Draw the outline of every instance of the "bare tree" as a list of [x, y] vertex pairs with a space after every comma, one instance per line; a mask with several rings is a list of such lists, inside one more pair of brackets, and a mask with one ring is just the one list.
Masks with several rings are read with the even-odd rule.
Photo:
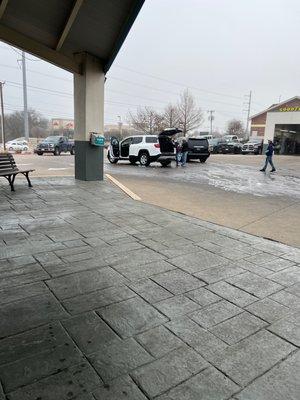
[[239, 137], [243, 137], [245, 131], [244, 126], [242, 121], [237, 119], [233, 119], [229, 121], [228, 121], [226, 130], [227, 134], [231, 135], [235, 135]]
[[203, 115], [202, 111], [200, 107], [198, 107], [192, 94], [187, 89], [183, 91], [180, 97], [180, 101], [177, 107], [179, 122], [179, 127], [182, 129], [184, 137], [190, 131], [198, 127], [203, 121]]
[[161, 115], [153, 109], [149, 107], [145, 107], [143, 108], [139, 108], [135, 114], [130, 112], [128, 118], [129, 122], [137, 131], [141, 131], [148, 134], [154, 134], [160, 131], [165, 127], [164, 120], [163, 116]]
[[[20, 137], [24, 137], [24, 120], [23, 111], [16, 111], [12, 113], [5, 115], [6, 133], [6, 141], [11, 140]], [[29, 128], [30, 136], [37, 137], [45, 137], [48, 133], [48, 120], [39, 113], [33, 109], [28, 109]]]
[[163, 121], [165, 125], [166, 128], [178, 127], [179, 121], [178, 108], [174, 105], [170, 103], [165, 108], [163, 114]]

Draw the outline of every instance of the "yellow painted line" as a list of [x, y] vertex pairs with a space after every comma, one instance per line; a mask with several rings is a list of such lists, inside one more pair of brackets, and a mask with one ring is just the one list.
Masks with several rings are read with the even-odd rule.
[[129, 196], [133, 199], [139, 201], [141, 201], [141, 198], [121, 183], [116, 179], [109, 174], [105, 174], [106, 177], [110, 180], [123, 191]]

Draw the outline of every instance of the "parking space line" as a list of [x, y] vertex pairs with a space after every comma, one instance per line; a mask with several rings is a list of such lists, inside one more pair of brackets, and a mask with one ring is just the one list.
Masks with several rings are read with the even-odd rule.
[[60, 167], [58, 168], [48, 168], [49, 171], [56, 171], [70, 169], [65, 167]]
[[140, 201], [141, 201], [141, 198], [121, 183], [116, 179], [109, 174], [105, 174], [106, 177], [110, 180], [123, 191], [130, 197], [135, 200]]

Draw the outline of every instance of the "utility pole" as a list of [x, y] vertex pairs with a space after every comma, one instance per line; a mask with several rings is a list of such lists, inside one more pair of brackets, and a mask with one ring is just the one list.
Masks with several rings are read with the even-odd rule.
[[118, 122], [119, 130], [120, 138], [122, 138], [122, 128], [123, 122], [122, 124], [121, 116], [118, 116]]
[[247, 137], [248, 133], [249, 122], [250, 116], [251, 104], [252, 96], [252, 92], [250, 89], [249, 95], [244, 96], [249, 99], [248, 100], [246, 103], [246, 107], [247, 107], [245, 111], [247, 112], [247, 116], [245, 128], [245, 137]]
[[24, 127], [25, 139], [28, 140], [29, 138], [29, 129], [28, 116], [27, 97], [27, 88], [26, 69], [26, 62], [25, 53], [26, 52], [22, 51], [22, 64], [23, 84], [23, 103], [24, 123]]
[[6, 141], [5, 134], [4, 117], [4, 110], [3, 93], [3, 88], [4, 82], [1, 82], [0, 80], [0, 94], [1, 112], [1, 131], [2, 137], [3, 149], [6, 150]]
[[210, 134], [212, 137], [213, 131], [212, 126], [214, 117], [213, 114], [216, 111], [214, 110], [208, 110], [207, 112], [210, 114], [208, 118], [210, 122]]

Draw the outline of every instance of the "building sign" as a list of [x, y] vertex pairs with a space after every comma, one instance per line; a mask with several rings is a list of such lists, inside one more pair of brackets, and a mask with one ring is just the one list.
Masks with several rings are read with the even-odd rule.
[[74, 130], [74, 120], [58, 119], [52, 119], [52, 129], [55, 130], [63, 129], [64, 130]]
[[287, 112], [300, 111], [300, 106], [297, 106], [293, 107], [285, 107], [279, 108], [279, 111], [282, 112]]

